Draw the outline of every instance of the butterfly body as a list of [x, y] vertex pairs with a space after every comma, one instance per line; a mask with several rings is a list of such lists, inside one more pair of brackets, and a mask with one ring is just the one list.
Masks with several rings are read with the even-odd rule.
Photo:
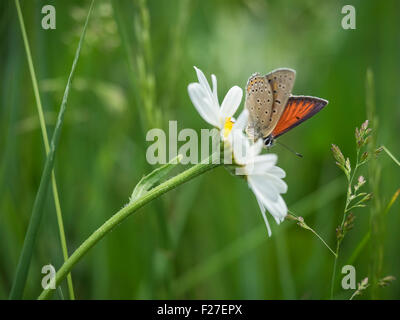
[[245, 106], [249, 112], [249, 121], [246, 130], [247, 134], [255, 140], [262, 138], [266, 147], [271, 146], [276, 138], [313, 116], [329, 102], [320, 98], [309, 96], [294, 96], [291, 94], [295, 79], [296, 73], [293, 69], [282, 68], [273, 71], [262, 77], [259, 73], [253, 74], [248, 80], [246, 88], [246, 99]]

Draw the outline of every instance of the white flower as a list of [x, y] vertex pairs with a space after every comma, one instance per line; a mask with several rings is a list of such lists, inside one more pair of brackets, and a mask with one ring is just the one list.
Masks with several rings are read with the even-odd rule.
[[203, 119], [207, 122], [220, 130], [224, 144], [224, 148], [229, 154], [232, 159], [232, 152], [235, 165], [240, 166], [236, 170], [236, 174], [245, 175], [249, 186], [255, 195], [259, 205], [268, 230], [268, 234], [271, 235], [271, 230], [265, 213], [267, 209], [278, 224], [283, 221], [287, 213], [287, 206], [280, 194], [287, 192], [287, 184], [281, 179], [285, 177], [285, 172], [280, 168], [276, 166], [277, 158], [276, 154], [260, 154], [263, 147], [263, 142], [260, 138], [256, 143], [252, 144], [243, 132], [248, 120], [248, 111], [244, 110], [235, 123], [233, 117], [239, 106], [243, 95], [241, 88], [237, 86], [231, 87], [225, 97], [220, 107], [217, 94], [217, 81], [215, 75], [211, 76], [213, 88], [211, 89], [209, 83], [201, 70], [195, 67], [199, 83], [190, 83], [188, 87], [188, 92], [193, 104]]
[[281, 179], [285, 177], [285, 171], [276, 166], [277, 158], [276, 154], [260, 154], [263, 147], [263, 142], [261, 138], [255, 144], [250, 144], [249, 139], [243, 134], [243, 130], [247, 122], [248, 114], [247, 110], [244, 110], [234, 125], [230, 136], [233, 146], [233, 152], [234, 162], [241, 167], [236, 169], [236, 174], [245, 175], [249, 186], [255, 195], [262, 213], [264, 220], [266, 224], [269, 237], [272, 233], [265, 213], [267, 209], [279, 225], [282, 222], [287, 214], [287, 207], [281, 195], [287, 191], [287, 184]]
[[240, 104], [243, 95], [241, 87], [236, 86], [232, 87], [225, 96], [221, 106], [219, 104], [217, 92], [217, 80], [215, 75], [211, 76], [213, 88], [212, 91], [205, 76], [201, 70], [195, 67], [194, 67], [196, 71], [199, 82], [189, 84], [188, 91], [190, 98], [195, 107], [203, 119], [210, 124], [222, 131], [226, 122], [230, 120], [230, 119], [235, 113]]

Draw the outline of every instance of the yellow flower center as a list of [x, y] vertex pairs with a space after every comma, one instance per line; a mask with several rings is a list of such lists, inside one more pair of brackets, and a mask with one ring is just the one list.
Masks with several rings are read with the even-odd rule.
[[227, 117], [225, 122], [223, 130], [224, 130], [223, 133], [224, 138], [227, 138], [229, 135], [232, 129], [234, 123], [231, 118], [232, 117]]

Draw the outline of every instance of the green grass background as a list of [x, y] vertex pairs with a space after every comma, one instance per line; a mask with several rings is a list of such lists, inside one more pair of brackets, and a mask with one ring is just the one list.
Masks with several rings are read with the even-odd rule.
[[[212, 72], [217, 75], [220, 102], [231, 85], [243, 86], [252, 72], [266, 73], [277, 67], [291, 67], [298, 72], [293, 94], [316, 95], [329, 100], [329, 105], [315, 117], [279, 139], [305, 156], [299, 159], [278, 145], [272, 150], [279, 155], [279, 164], [287, 173], [288, 192], [284, 197], [291, 210], [302, 216], [333, 247], [335, 243], [335, 228], [340, 223], [346, 191], [346, 180], [334, 163], [330, 150], [331, 143], [338, 144], [346, 156], [355, 157], [354, 128], [366, 119], [365, 81], [367, 67], [374, 72], [377, 117], [380, 121], [376, 139], [399, 158], [400, 108], [398, 71], [400, 67], [399, 1], [270, 1], [254, 0], [196, 1], [180, 0], [116, 1], [96, 0], [70, 95], [55, 166], [68, 246], [70, 253], [99, 226], [126, 203], [136, 183], [153, 168], [146, 163], [146, 131], [155, 126], [167, 129], [169, 120], [178, 120], [178, 129], [193, 128], [198, 131], [209, 127], [196, 112], [187, 94], [187, 85], [196, 80], [193, 64], [202, 69], [209, 79]], [[207, 299], [322, 299], [329, 296], [333, 256], [312, 234], [286, 220], [279, 228], [271, 220], [273, 236], [268, 238], [263, 220], [255, 199], [245, 182], [232, 176], [221, 167], [163, 196], [128, 219], [97, 245], [73, 270], [72, 275], [77, 298], [88, 299], [198, 298]], [[30, 77], [14, 2], [7, 0], [0, 3], [0, 210], [0, 299], [6, 299], [9, 293], [44, 164], [45, 155]], [[89, 6], [89, 1], [51, 1], [56, 8], [57, 30], [43, 30], [41, 8], [48, 2], [23, 0], [21, 5], [37, 75], [48, 131], [52, 133], [74, 54]], [[59, 268], [63, 261], [52, 193], [50, 188], [24, 298], [36, 298], [41, 290], [41, 266], [50, 263]], [[381, 235], [384, 247], [382, 276], [391, 275], [400, 278], [399, 206], [396, 202], [385, 219]], [[357, 210], [355, 225], [342, 244], [339, 271], [370, 227], [370, 211], [366, 208]], [[379, 187], [381, 200], [386, 202], [400, 186], [400, 169], [383, 153], [379, 159], [383, 168]], [[369, 243], [356, 260], [357, 282], [368, 275], [374, 254]], [[348, 3], [356, 7], [356, 30], [343, 30], [341, 8]], [[392, 299], [400, 298], [400, 285], [398, 279], [388, 287], [379, 289], [374, 297]], [[348, 298], [353, 292], [342, 290], [337, 282], [336, 298]], [[61, 289], [67, 298], [65, 280]], [[368, 290], [362, 298], [370, 298]]]

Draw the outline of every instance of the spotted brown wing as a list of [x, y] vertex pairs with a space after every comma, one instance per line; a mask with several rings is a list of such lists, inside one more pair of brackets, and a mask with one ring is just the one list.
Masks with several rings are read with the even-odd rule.
[[247, 134], [252, 138], [256, 140], [263, 137], [263, 132], [267, 130], [270, 123], [269, 121], [269, 117], [271, 113], [273, 104], [273, 95], [271, 87], [266, 78], [258, 73], [254, 73], [249, 79], [246, 86], [246, 97], [245, 106], [249, 113], [248, 125], [246, 129]]

